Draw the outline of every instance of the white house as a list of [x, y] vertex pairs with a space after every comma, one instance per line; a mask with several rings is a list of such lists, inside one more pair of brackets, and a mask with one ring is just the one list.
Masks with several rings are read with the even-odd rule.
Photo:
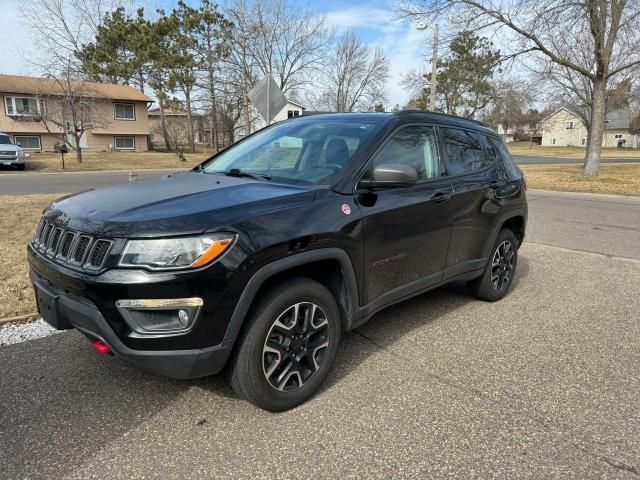
[[[542, 120], [542, 146], [586, 146], [587, 138], [587, 129], [578, 115], [567, 108], [563, 107]], [[640, 148], [640, 134], [633, 134], [629, 131], [631, 116], [629, 110], [617, 110], [607, 113], [605, 131], [603, 136], [602, 147], [616, 148], [621, 140], [624, 148]]]
[[[280, 110], [274, 118], [271, 123], [275, 123], [292, 118], [301, 116], [306, 107], [292, 100], [288, 100], [286, 105]], [[252, 120], [251, 129], [251, 133], [263, 128], [268, 125], [266, 122], [251, 103], [249, 106], [250, 112], [250, 116]], [[241, 115], [238, 121], [237, 126], [242, 129], [244, 117]], [[245, 134], [240, 133], [239, 138], [243, 137]]]

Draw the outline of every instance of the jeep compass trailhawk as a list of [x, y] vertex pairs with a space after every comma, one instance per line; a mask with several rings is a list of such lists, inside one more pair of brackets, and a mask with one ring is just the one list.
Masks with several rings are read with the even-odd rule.
[[237, 394], [262, 408], [275, 411], [292, 408], [312, 396], [326, 377], [337, 354], [341, 333], [359, 326], [383, 308], [452, 281], [467, 281], [472, 296], [492, 302], [506, 295], [514, 279], [518, 250], [524, 238], [527, 213], [524, 179], [498, 135], [478, 123], [441, 114], [407, 111], [398, 113], [332, 114], [295, 118], [258, 131], [199, 165], [192, 171], [90, 191], [58, 199], [47, 208], [28, 247], [30, 273], [42, 318], [58, 329], [77, 328], [100, 352], [111, 353], [151, 372], [183, 379], [215, 374], [225, 368]]

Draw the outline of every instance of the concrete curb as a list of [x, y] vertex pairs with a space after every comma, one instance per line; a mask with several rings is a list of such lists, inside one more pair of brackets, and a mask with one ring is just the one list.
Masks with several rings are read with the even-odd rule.
[[11, 317], [0, 319], [0, 326], [12, 323], [28, 323], [36, 320], [40, 318], [40, 315], [37, 313], [33, 313], [14, 317]]
[[625, 200], [640, 203], [640, 196], [612, 194], [599, 193], [583, 192], [578, 192], [559, 190], [550, 190], [529, 188], [531, 189], [527, 189], [527, 194], [533, 195], [550, 196], [561, 196], [567, 198], [583, 199], [612, 200]]

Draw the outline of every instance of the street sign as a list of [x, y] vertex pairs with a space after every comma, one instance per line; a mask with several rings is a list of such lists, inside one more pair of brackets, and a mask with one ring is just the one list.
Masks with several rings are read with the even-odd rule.
[[248, 92], [248, 96], [254, 106], [269, 125], [274, 117], [285, 107], [288, 102], [271, 76], [266, 76], [261, 80]]

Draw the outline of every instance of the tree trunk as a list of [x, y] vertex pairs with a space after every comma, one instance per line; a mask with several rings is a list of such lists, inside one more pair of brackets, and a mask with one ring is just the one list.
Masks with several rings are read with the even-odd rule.
[[606, 105], [606, 80], [603, 78], [599, 78], [594, 81], [593, 88], [593, 102], [590, 121], [591, 127], [588, 134], [588, 139], [584, 172], [584, 176], [598, 176], [599, 170], [603, 136], [605, 129]]
[[195, 152], [194, 129], [192, 114], [191, 95], [191, 90], [188, 86], [184, 91], [185, 95], [185, 101], [187, 108], [188, 133], [188, 140], [190, 154]]
[[251, 126], [249, 108], [248, 103], [247, 88], [246, 79], [243, 88], [243, 106], [242, 104], [245, 127], [245, 137], [251, 133]]
[[219, 143], [218, 136], [216, 103], [215, 90], [215, 81], [214, 77], [213, 72], [210, 67], [209, 74], [209, 91], [211, 106], [210, 125], [211, 137], [212, 139], [211, 146], [215, 154], [219, 151]]
[[173, 151], [172, 150], [171, 140], [167, 130], [165, 113], [164, 110], [164, 102], [161, 95], [162, 94], [158, 95], [159, 101], [159, 107], [161, 123], [161, 127], [164, 140], [167, 152]]
[[79, 145], [79, 139], [77, 135], [76, 136], [76, 158], [78, 163], [82, 164], [83, 159], [82, 154], [82, 149]]

